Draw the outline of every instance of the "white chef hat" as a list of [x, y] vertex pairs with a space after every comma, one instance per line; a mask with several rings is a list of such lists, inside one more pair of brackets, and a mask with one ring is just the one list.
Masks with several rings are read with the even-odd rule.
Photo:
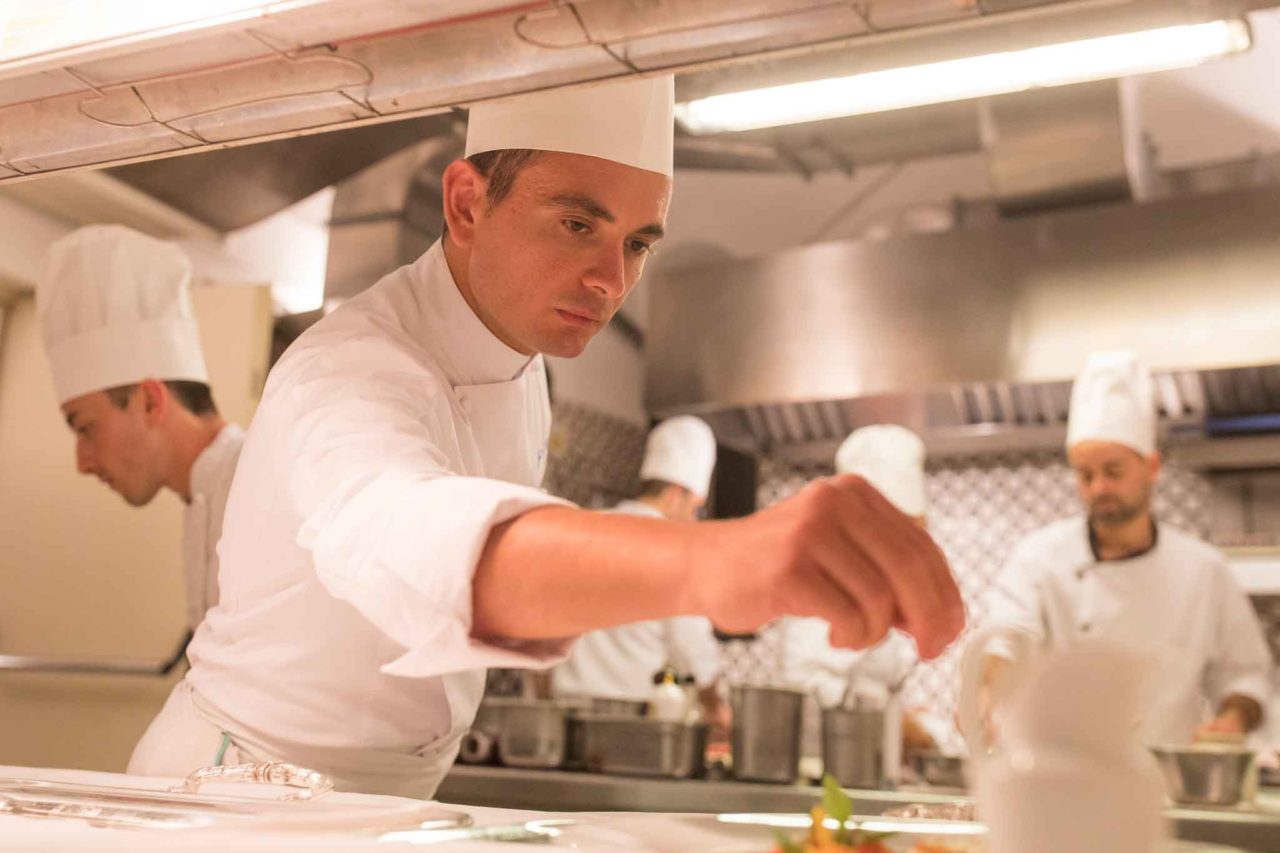
[[1153, 383], [1150, 373], [1130, 351], [1094, 353], [1072, 387], [1067, 439], [1068, 448], [1089, 440], [1108, 442], [1128, 446], [1145, 457], [1156, 451], [1156, 416]]
[[550, 90], [475, 105], [470, 109], [465, 156], [503, 149], [530, 149], [588, 155], [671, 176], [672, 170], [674, 87], [672, 75], [633, 77], [617, 82]]
[[93, 225], [82, 228], [53, 243], [37, 293], [37, 309], [59, 403], [91, 392], [133, 383], [146, 379], [209, 381], [188, 291], [191, 269], [187, 257], [177, 246], [118, 225]]
[[641, 481], [656, 480], [681, 486], [703, 499], [707, 497], [716, 458], [716, 442], [711, 428], [700, 418], [684, 415], [667, 419], [654, 428], [648, 435], [645, 455], [640, 474]]
[[872, 425], [855, 430], [846, 438], [837, 451], [835, 462], [837, 473], [858, 475], [865, 479], [899, 510], [908, 516], [917, 517], [924, 516], [927, 508], [926, 489], [924, 466], [926, 451], [922, 440], [912, 431], [896, 425]]

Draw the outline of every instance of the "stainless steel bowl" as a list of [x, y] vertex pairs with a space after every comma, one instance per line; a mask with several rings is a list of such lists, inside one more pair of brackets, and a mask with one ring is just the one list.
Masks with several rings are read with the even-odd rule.
[[1194, 805], [1233, 806], [1243, 799], [1246, 781], [1255, 754], [1249, 750], [1237, 748], [1194, 746], [1190, 747], [1152, 747], [1151, 751], [1160, 767], [1169, 797], [1176, 803]]

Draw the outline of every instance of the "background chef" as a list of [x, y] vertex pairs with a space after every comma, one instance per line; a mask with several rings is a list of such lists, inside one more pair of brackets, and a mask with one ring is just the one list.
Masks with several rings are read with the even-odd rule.
[[[1257, 728], [1263, 717], [1272, 662], [1253, 609], [1232, 576], [1223, 554], [1206, 543], [1154, 518], [1151, 495], [1160, 472], [1152, 382], [1149, 372], [1128, 352], [1094, 354], [1073, 387], [1066, 450], [1087, 515], [1059, 521], [1033, 533], [1016, 546], [995, 588], [992, 619], [1029, 630], [1048, 647], [1065, 647], [1082, 637], [1099, 637], [1152, 649], [1159, 663], [1141, 736], [1149, 743], [1179, 743], [1211, 732], [1240, 735]], [[988, 686], [1004, 669], [1003, 658], [996, 654], [986, 660]]]
[[[822, 708], [838, 706], [848, 692], [883, 706], [891, 690], [898, 690], [918, 660], [915, 647], [905, 635], [895, 631], [874, 648], [861, 651], [833, 647], [828, 639], [829, 626], [820, 618], [790, 618], [783, 620], [780, 648], [780, 668], [786, 681], [805, 689]], [[862, 477], [916, 524], [924, 528], [927, 506], [924, 444], [915, 433], [898, 425], [863, 426], [850, 434], [839, 447], [835, 460], [836, 472]], [[903, 752], [936, 748], [935, 740], [916, 713], [908, 712], [902, 716]], [[816, 707], [806, 708], [803, 747], [806, 755], [819, 755], [818, 716]]]
[[145, 506], [165, 487], [185, 501], [183, 547], [189, 628], [194, 630], [218, 599], [218, 559], [216, 550], [228, 494], [245, 432], [223, 420], [214, 404], [188, 291], [191, 275], [189, 261], [178, 247], [119, 225], [92, 225], [76, 231], [53, 244], [36, 297], [43, 339], [61, 409], [75, 437], [76, 466], [81, 473], [96, 476], [133, 506]]
[[[715, 688], [720, 669], [719, 647], [710, 621], [697, 615], [623, 625], [586, 634], [577, 640], [568, 659], [551, 670], [553, 696], [595, 696], [643, 701], [653, 696], [653, 676], [667, 666], [695, 678], [704, 712], [711, 721], [723, 717], [724, 709]], [[649, 433], [640, 473], [641, 491], [637, 498], [619, 504], [613, 512], [685, 522], [695, 522], [708, 494], [716, 457], [716, 441], [708, 424], [693, 416], [676, 416], [661, 423]]]
[[664, 227], [671, 186], [673, 80], [662, 77], [560, 90], [476, 106], [471, 112], [465, 158], [447, 166], [442, 179], [446, 235], [413, 263], [393, 272], [310, 328], [285, 353], [268, 378], [231, 491], [220, 552], [222, 599], [198, 630], [189, 652], [192, 667], [133, 752], [130, 772], [175, 777], [212, 762], [279, 759], [318, 769], [346, 789], [430, 797], [448, 769], [480, 701], [486, 666], [546, 666], [562, 658], [573, 637], [596, 628], [681, 615], [703, 615], [730, 631], [751, 629], [786, 612], [827, 617], [839, 643], [857, 647], [877, 642], [895, 621], [913, 633], [925, 654], [936, 655], [962, 628], [963, 610], [946, 562], [932, 541], [860, 480], [832, 478], [752, 518], [701, 525], [577, 509], [540, 491], [550, 418], [542, 353], [576, 357], [625, 300]]

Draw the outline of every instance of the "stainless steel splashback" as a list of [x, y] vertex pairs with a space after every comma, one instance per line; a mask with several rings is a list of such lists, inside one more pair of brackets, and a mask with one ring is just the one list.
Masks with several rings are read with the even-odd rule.
[[799, 443], [837, 438], [853, 426], [877, 420], [897, 421], [924, 431], [988, 424], [1059, 430], [1065, 416], [1067, 382], [1094, 349], [1134, 348], [1158, 372], [1162, 408], [1169, 419], [1185, 422], [1223, 415], [1280, 410], [1280, 339], [1280, 190], [1268, 188], [1136, 205], [1114, 205], [1051, 213], [946, 233], [813, 245], [772, 256], [671, 272], [652, 281], [647, 400], [655, 415], [700, 411], [726, 439], [741, 445]]

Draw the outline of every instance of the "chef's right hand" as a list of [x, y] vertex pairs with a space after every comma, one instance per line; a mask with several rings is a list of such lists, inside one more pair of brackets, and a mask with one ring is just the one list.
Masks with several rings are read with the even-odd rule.
[[821, 617], [830, 624], [832, 644], [855, 649], [870, 647], [882, 640], [892, 626], [913, 635], [922, 658], [937, 657], [964, 627], [965, 615], [961, 597], [946, 560], [932, 538], [861, 478], [848, 475], [817, 480], [789, 499], [744, 519], [698, 525], [692, 538], [690, 590], [696, 612], [707, 615], [718, 628], [729, 633], [747, 633], [782, 615]]

